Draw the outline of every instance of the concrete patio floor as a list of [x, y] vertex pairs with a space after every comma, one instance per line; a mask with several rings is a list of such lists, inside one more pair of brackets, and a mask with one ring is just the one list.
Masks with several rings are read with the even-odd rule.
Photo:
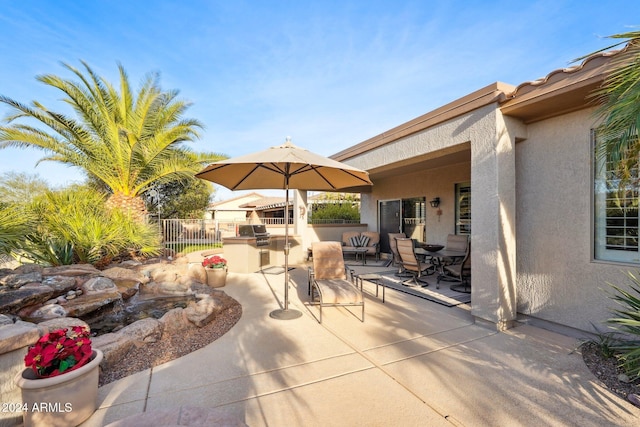
[[198, 407], [235, 417], [250, 426], [537, 426], [631, 426], [640, 424], [640, 409], [614, 395], [601, 386], [584, 364], [575, 339], [528, 325], [522, 325], [502, 333], [475, 324], [467, 306], [447, 307], [387, 288], [386, 303], [375, 297], [375, 285], [365, 282], [366, 302], [364, 323], [359, 321], [359, 308], [324, 308], [322, 325], [317, 322], [318, 308], [308, 306], [306, 268], [291, 270], [290, 307], [302, 311], [302, 317], [294, 320], [277, 320], [269, 317], [269, 312], [282, 307], [285, 274], [229, 274], [227, 284], [222, 290], [242, 304], [243, 316], [229, 332], [204, 348], [178, 359], [99, 388], [99, 409], [82, 426], [102, 426], [138, 414], [138, 420], [117, 425], [159, 425], [178, 424], [153, 417], [160, 411], [179, 413], [181, 407]]

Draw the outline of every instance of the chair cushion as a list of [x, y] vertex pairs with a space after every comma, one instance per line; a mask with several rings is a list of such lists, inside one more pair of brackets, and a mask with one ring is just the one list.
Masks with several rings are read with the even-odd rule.
[[374, 246], [380, 243], [380, 235], [378, 232], [366, 231], [361, 233], [362, 237], [363, 236], [369, 237], [369, 244], [364, 246]]
[[321, 295], [321, 300], [322, 304], [346, 304], [361, 303], [363, 299], [363, 295], [357, 287], [347, 280], [333, 279], [327, 279], [323, 280], [315, 280]]
[[351, 232], [343, 232], [342, 235], [342, 245], [345, 246], [352, 246], [350, 241], [351, 237], [358, 237], [360, 236], [360, 232], [355, 231], [357, 232], [349, 231]]
[[316, 279], [346, 279], [346, 272], [342, 250], [341, 242], [314, 242], [312, 245], [312, 253], [314, 274]]
[[454, 235], [450, 234], [447, 238], [446, 249], [449, 250], [466, 251], [468, 242], [468, 235]]
[[358, 247], [361, 246], [360, 243], [360, 236], [353, 236], [349, 238], [349, 245], [354, 247]]

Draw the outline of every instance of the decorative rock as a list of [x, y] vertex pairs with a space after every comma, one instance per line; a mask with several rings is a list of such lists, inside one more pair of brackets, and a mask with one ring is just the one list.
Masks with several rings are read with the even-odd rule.
[[119, 291], [121, 295], [121, 297], [124, 301], [128, 300], [138, 293], [138, 290], [135, 288], [118, 288]]
[[190, 287], [186, 284], [177, 282], [152, 282], [145, 285], [141, 293], [161, 294], [182, 295], [188, 295], [192, 293]]
[[70, 294], [69, 293], [66, 297], [66, 299], [67, 301], [72, 300], [76, 298], [76, 294], [74, 293]]
[[47, 301], [42, 305], [46, 305], [55, 304], [57, 303], [57, 299], [51, 299]]
[[27, 346], [35, 343], [40, 338], [40, 333], [35, 325], [24, 322], [21, 324], [0, 325], [0, 354], [4, 354]]
[[141, 283], [147, 283], [150, 279], [141, 272], [133, 270], [120, 267], [112, 267], [101, 272], [101, 275], [111, 279], [118, 284], [118, 279], [123, 279]]
[[161, 339], [163, 331], [163, 324], [159, 320], [151, 318], [147, 318], [135, 322], [128, 325], [118, 331], [118, 334], [123, 334], [136, 341], [143, 343], [156, 342]]
[[2, 327], [4, 325], [13, 325], [13, 320], [11, 317], [4, 314], [0, 314], [0, 327]]
[[208, 296], [196, 302], [190, 302], [186, 309], [184, 309], [184, 313], [189, 321], [198, 327], [202, 327], [208, 324], [210, 321], [214, 319], [221, 309], [221, 305], [220, 301], [212, 297]]
[[175, 282], [178, 278], [178, 272], [173, 268], [169, 269], [160, 269], [152, 270], [150, 277], [152, 281], [159, 282]]
[[170, 310], [162, 316], [159, 320], [163, 325], [164, 333], [178, 333], [186, 327], [189, 326], [189, 322], [186, 317], [184, 313], [184, 309], [180, 308], [177, 308]]
[[39, 323], [43, 321], [58, 318], [65, 317], [69, 314], [65, 308], [58, 304], [50, 304], [52, 305], [47, 305], [33, 311], [29, 316], [29, 317], [26, 319], [35, 323]]
[[75, 326], [82, 326], [90, 329], [88, 324], [82, 320], [77, 318], [71, 317], [65, 317], [63, 318], [59, 318], [48, 320], [42, 322], [37, 325], [40, 329], [44, 329], [48, 332], [60, 329], [70, 329]]
[[205, 268], [200, 264], [191, 263], [188, 267], [187, 276], [196, 280], [202, 283], [207, 283], [207, 276]]
[[23, 307], [39, 304], [50, 299], [53, 294], [53, 290], [47, 286], [30, 286], [24, 286], [19, 289], [4, 291], [6, 292], [0, 292], [0, 313], [5, 314], [14, 313], [18, 311]]
[[[69, 316], [76, 317], [81, 317], [104, 306], [115, 302], [122, 301], [122, 298], [114, 284], [115, 291], [103, 291], [91, 293], [87, 293], [71, 301], [67, 301], [66, 308]], [[112, 283], [108, 278], [107, 280]]]
[[72, 289], [76, 287], [76, 282], [73, 277], [59, 276], [49, 276], [42, 279], [42, 284], [46, 285], [50, 287], [54, 290], [54, 294], [59, 295], [67, 292]]
[[621, 382], [626, 383], [630, 383], [631, 381], [631, 380], [628, 375], [627, 375], [623, 373], [618, 375], [618, 380]]
[[22, 264], [14, 269], [13, 272], [16, 273], [21, 274], [25, 274], [29, 273], [36, 272], [42, 273], [43, 267], [36, 264]]
[[104, 368], [115, 366], [125, 360], [126, 355], [135, 345], [134, 340], [120, 333], [108, 333], [103, 335], [92, 338], [92, 344], [95, 348], [99, 348], [103, 352], [104, 356], [101, 366]]
[[110, 279], [105, 277], [97, 277], [87, 280], [82, 286], [82, 290], [87, 294], [92, 294], [103, 292], [112, 292], [117, 291], [117, 287], [114, 282]]
[[42, 273], [45, 276], [71, 276], [94, 275], [98, 275], [102, 272], [89, 264], [76, 264], [72, 265], [43, 268]]
[[56, 298], [57, 303], [60, 304], [65, 304], [67, 303], [67, 299], [63, 296], [60, 296]]
[[11, 274], [0, 277], [0, 285], [3, 285], [10, 289], [17, 289], [27, 284], [41, 282], [42, 280], [42, 274], [37, 271], [27, 273], [23, 274]]

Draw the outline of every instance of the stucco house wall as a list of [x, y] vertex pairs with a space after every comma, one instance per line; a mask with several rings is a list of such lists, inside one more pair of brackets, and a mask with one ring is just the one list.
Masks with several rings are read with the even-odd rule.
[[362, 209], [363, 222], [370, 224], [375, 230], [378, 224], [377, 211], [377, 201], [392, 200], [416, 197], [426, 197], [427, 202], [435, 197], [440, 197], [441, 202], [439, 208], [442, 212], [441, 216], [437, 216], [437, 209], [426, 206], [426, 242], [444, 244], [448, 234], [455, 234], [455, 184], [470, 182], [470, 161], [420, 171], [395, 175], [377, 183], [372, 193], [361, 197], [367, 201], [367, 207]]
[[[361, 195], [362, 221], [378, 225], [377, 201], [419, 196], [441, 197], [443, 214], [438, 223], [439, 231], [432, 235], [434, 212], [427, 207], [428, 239], [442, 240], [453, 228], [455, 204], [451, 203], [452, 183], [471, 180], [471, 249], [472, 269], [471, 312], [479, 323], [494, 324], [499, 330], [513, 326], [517, 316], [539, 322], [593, 332], [593, 325], [603, 326], [614, 303], [605, 291], [608, 282], [620, 285], [624, 289], [630, 285], [624, 273], [638, 270], [638, 265], [595, 260], [593, 256], [594, 222], [591, 129], [595, 126], [592, 92], [601, 86], [606, 75], [616, 63], [635, 60], [624, 49], [593, 54], [577, 65], [552, 71], [544, 77], [515, 86], [499, 82], [492, 84], [335, 154], [333, 158], [368, 171], [374, 186]], [[623, 258], [618, 254], [608, 254], [612, 258]]]
[[592, 331], [592, 324], [599, 324], [609, 317], [613, 303], [603, 290], [607, 282], [620, 283], [625, 280], [625, 271], [638, 268], [614, 263], [593, 260], [593, 215], [592, 192], [593, 187], [590, 132], [594, 124], [593, 109], [568, 114], [528, 125], [528, 138], [516, 145], [517, 235], [517, 255], [518, 312], [556, 323], [571, 326], [578, 329]]

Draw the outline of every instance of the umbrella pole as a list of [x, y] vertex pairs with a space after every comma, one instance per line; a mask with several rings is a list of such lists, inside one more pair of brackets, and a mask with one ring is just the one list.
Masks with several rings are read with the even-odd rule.
[[285, 176], [285, 189], [286, 193], [285, 202], [285, 212], [284, 216], [285, 226], [285, 241], [284, 248], [285, 262], [284, 269], [285, 269], [284, 309], [275, 310], [270, 313], [270, 317], [282, 320], [289, 320], [297, 318], [301, 316], [302, 312], [294, 309], [290, 310], [288, 307], [289, 273], [288, 263], [289, 249], [288, 221], [289, 221], [288, 209], [289, 193], [289, 182], [288, 169]]

